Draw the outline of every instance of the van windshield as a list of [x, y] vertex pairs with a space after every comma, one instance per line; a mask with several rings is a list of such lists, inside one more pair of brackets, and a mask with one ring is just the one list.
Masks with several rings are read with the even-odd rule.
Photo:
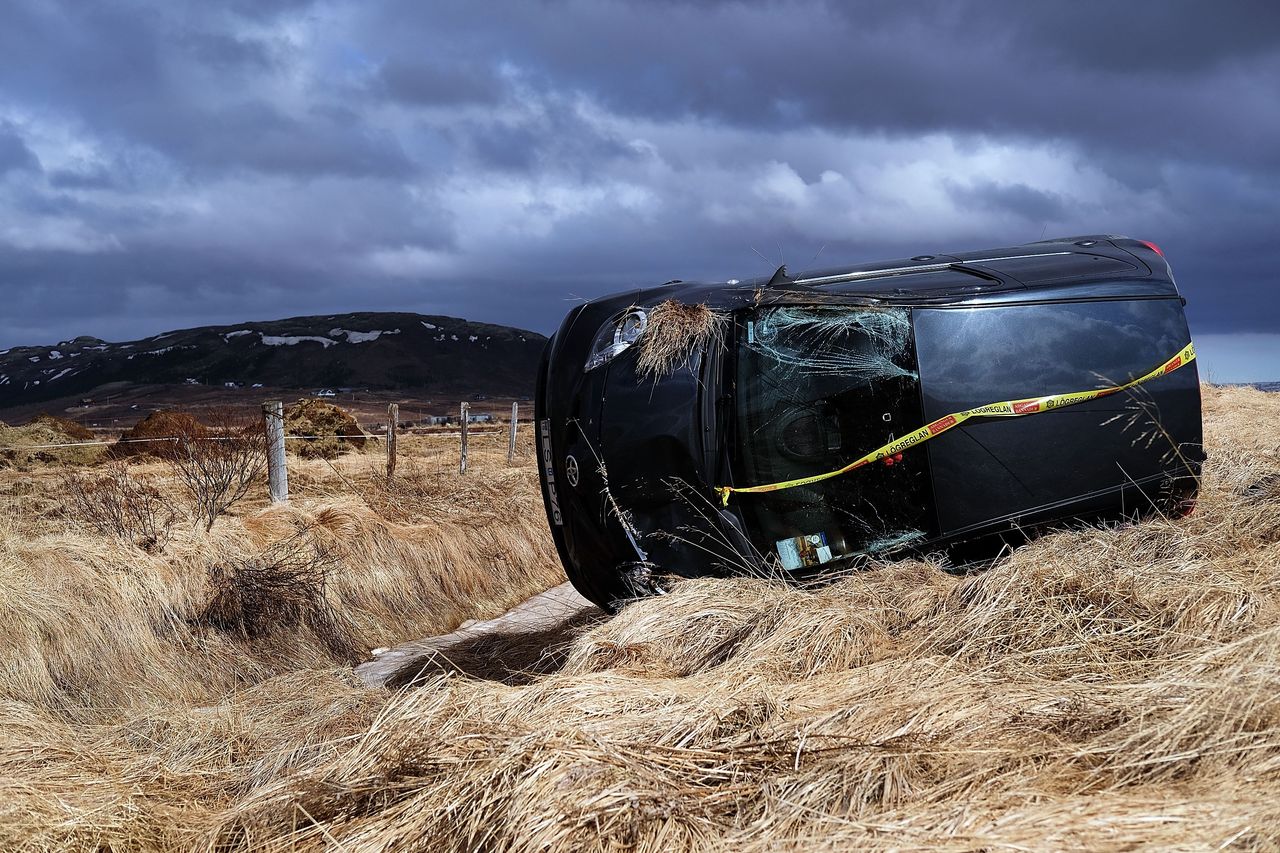
[[[837, 469], [922, 424], [919, 384], [910, 309], [825, 306], [766, 306], [743, 314], [736, 326], [736, 438], [733, 458], [736, 486], [787, 481]], [[760, 494], [734, 495], [756, 547], [792, 572], [854, 555], [892, 550], [928, 538], [934, 525], [926, 453], [917, 448], [892, 464], [877, 463], [819, 483]]]

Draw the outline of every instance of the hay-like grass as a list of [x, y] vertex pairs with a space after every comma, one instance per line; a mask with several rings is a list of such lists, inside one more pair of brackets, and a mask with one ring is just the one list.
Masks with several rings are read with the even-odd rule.
[[[987, 572], [960, 577], [926, 561], [889, 562], [811, 590], [748, 579], [688, 581], [571, 637], [557, 664], [513, 685], [450, 674], [398, 693], [361, 691], [304, 630], [254, 647], [242, 638], [183, 633], [203, 589], [205, 552], [251, 554], [300, 530], [340, 555], [342, 564], [325, 591], [361, 637], [394, 639], [433, 617], [399, 614], [395, 605], [493, 595], [491, 584], [519, 574], [511, 562], [486, 578], [484, 554], [519, 561], [522, 526], [486, 522], [493, 539], [460, 547], [430, 538], [432, 525], [379, 519], [363, 500], [329, 498], [313, 507], [257, 510], [166, 558], [97, 545], [87, 556], [88, 538], [6, 531], [0, 568], [10, 669], [0, 681], [0, 846], [6, 849], [413, 850], [1273, 849], [1280, 831], [1280, 451], [1271, 433], [1280, 397], [1247, 390], [1204, 388], [1209, 462], [1198, 507], [1190, 518], [1056, 533], [1019, 549]], [[344, 461], [343, 476], [360, 483], [371, 459]], [[529, 513], [538, 510], [528, 465]], [[505, 460], [472, 473], [505, 471]]]
[[292, 443], [291, 450], [304, 459], [320, 458], [331, 459], [348, 450], [363, 448], [367, 441], [365, 434], [353, 415], [336, 405], [319, 399], [304, 398], [287, 407], [284, 413], [284, 426], [286, 434], [301, 439]]
[[0, 423], [0, 470], [9, 469], [26, 472], [52, 467], [59, 468], [69, 465], [90, 465], [102, 456], [104, 447], [77, 443], [92, 440], [93, 434], [77, 423], [42, 414], [24, 426], [10, 426]]
[[689, 305], [669, 299], [654, 307], [648, 314], [647, 328], [637, 341], [637, 375], [643, 379], [654, 379], [668, 375], [687, 364], [694, 353], [705, 351], [707, 345], [722, 342], [729, 321], [727, 315], [713, 310], [704, 304]]

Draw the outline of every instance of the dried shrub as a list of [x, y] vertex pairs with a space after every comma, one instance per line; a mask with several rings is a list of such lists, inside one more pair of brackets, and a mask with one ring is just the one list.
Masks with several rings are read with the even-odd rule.
[[340, 563], [333, 554], [310, 539], [305, 529], [251, 558], [218, 562], [208, 568], [208, 579], [213, 592], [196, 622], [224, 631], [235, 633], [247, 639], [258, 639], [306, 626], [335, 659], [356, 663], [360, 657], [353, 629], [331, 606], [325, 595], [329, 577]]
[[130, 472], [127, 463], [117, 461], [108, 463], [99, 473], [64, 472], [62, 479], [67, 509], [73, 518], [102, 534], [135, 544], [148, 551], [163, 551], [178, 516], [174, 508], [157, 487], [155, 478], [147, 475], [136, 475]]
[[302, 399], [287, 408], [284, 414], [285, 433], [303, 439], [292, 443], [292, 448], [302, 459], [320, 458], [329, 459], [335, 458], [345, 450], [363, 448], [367, 439], [355, 418], [347, 411], [335, 405], [316, 399]]
[[228, 411], [220, 410], [209, 414], [210, 427], [206, 427], [191, 419], [190, 425], [176, 419], [170, 425], [176, 432], [172, 451], [165, 456], [175, 476], [193, 500], [196, 519], [205, 525], [206, 530], [211, 529], [217, 518], [243, 497], [251, 486], [261, 478], [266, 467], [267, 443], [265, 425], [257, 421], [243, 423]]
[[704, 304], [689, 305], [668, 299], [649, 311], [647, 328], [637, 343], [637, 373], [642, 378], [656, 378], [670, 374], [688, 363], [693, 354], [704, 349], [710, 344], [723, 342], [728, 318]]

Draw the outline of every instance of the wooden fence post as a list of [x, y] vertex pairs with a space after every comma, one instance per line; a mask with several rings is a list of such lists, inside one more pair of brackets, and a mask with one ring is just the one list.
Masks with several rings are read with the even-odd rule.
[[288, 479], [285, 449], [285, 438], [283, 416], [283, 403], [279, 401], [270, 401], [263, 404], [263, 411], [268, 443], [268, 474], [270, 498], [273, 503], [288, 502]]
[[397, 435], [399, 423], [399, 413], [398, 404], [391, 402], [388, 406], [386, 443], [386, 463], [387, 478], [390, 479], [394, 475], [397, 459]]
[[508, 460], [509, 464], [513, 462], [516, 454], [517, 444], [517, 430], [519, 406], [518, 402], [513, 402], [511, 416], [509, 432]]
[[467, 469], [468, 453], [468, 414], [469, 404], [463, 401], [460, 405], [460, 433], [461, 439], [460, 466], [459, 470], [461, 474], [465, 474]]

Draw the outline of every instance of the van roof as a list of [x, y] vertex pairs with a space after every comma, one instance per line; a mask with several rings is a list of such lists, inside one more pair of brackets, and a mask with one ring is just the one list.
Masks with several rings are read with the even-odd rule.
[[[1151, 277], [1154, 269], [1132, 250], [1143, 251], [1151, 257], [1163, 261], [1146, 243], [1106, 234], [1041, 241], [1018, 246], [954, 253], [923, 254], [907, 259], [876, 262], [834, 269], [806, 272], [787, 277], [790, 282], [797, 285], [820, 286], [901, 276], [913, 278], [920, 273], [950, 271], [983, 274], [1028, 286], [1088, 277]], [[928, 290], [936, 289], [935, 283], [927, 283]], [[904, 288], [912, 289], [912, 284], [904, 282]], [[1157, 267], [1168, 269], [1162, 261]]]
[[809, 300], [818, 295], [863, 298], [875, 303], [924, 304], [935, 305], [1051, 299], [1163, 297], [1179, 296], [1168, 265], [1153, 244], [1116, 235], [1088, 235], [1050, 239], [1016, 246], [965, 252], [921, 254], [910, 258], [815, 270], [789, 274], [784, 266], [771, 276], [725, 283], [675, 281], [649, 291], [656, 296], [663, 292], [728, 308], [744, 300], [780, 303]]

